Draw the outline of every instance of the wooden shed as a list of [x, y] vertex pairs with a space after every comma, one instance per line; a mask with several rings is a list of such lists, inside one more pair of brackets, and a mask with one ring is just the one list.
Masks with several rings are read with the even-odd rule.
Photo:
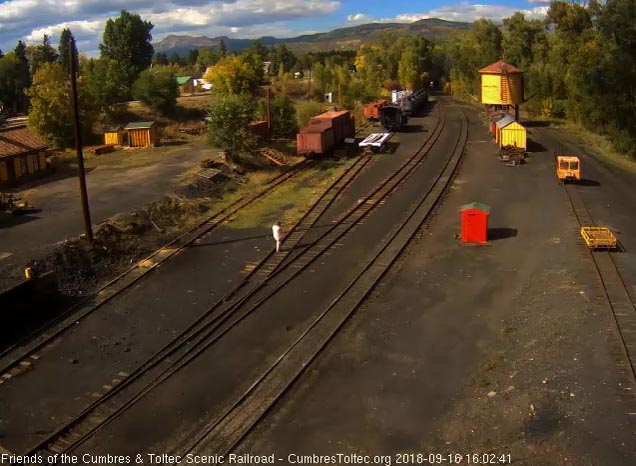
[[20, 126], [0, 130], [0, 186], [14, 186], [24, 181], [35, 178], [46, 171], [46, 155], [47, 145], [40, 137], [25, 126]]
[[121, 146], [124, 142], [124, 130], [123, 126], [117, 126], [115, 127], [109, 128], [104, 131], [104, 144], [108, 145], [109, 144], [117, 145]]
[[499, 147], [508, 146], [513, 146], [525, 149], [527, 149], [527, 135], [525, 127], [524, 127], [510, 116], [507, 116], [496, 123], [497, 129], [496, 141]]
[[179, 90], [179, 95], [194, 95], [195, 91], [195, 85], [194, 80], [192, 76], [181, 76], [176, 78]]
[[155, 146], [158, 142], [158, 130], [155, 121], [148, 121], [146, 122], [136, 122], [130, 123], [124, 128], [128, 134], [128, 143], [130, 147], [140, 147]]

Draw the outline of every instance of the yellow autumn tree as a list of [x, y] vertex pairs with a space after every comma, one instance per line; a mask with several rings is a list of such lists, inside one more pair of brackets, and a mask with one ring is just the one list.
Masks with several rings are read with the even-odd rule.
[[212, 90], [215, 94], [223, 96], [254, 92], [258, 88], [260, 81], [257, 71], [254, 68], [255, 65], [241, 56], [226, 56], [213, 66], [209, 67], [204, 77], [204, 79], [212, 84]]

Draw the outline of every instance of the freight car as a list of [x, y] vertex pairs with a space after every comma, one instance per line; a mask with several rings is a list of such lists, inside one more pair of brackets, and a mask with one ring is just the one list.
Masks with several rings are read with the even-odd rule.
[[426, 89], [422, 89], [414, 92], [412, 94], [404, 98], [400, 103], [401, 111], [406, 114], [407, 118], [417, 111], [424, 103], [428, 101], [428, 92]]
[[410, 116], [416, 113], [423, 104], [428, 101], [428, 92], [425, 88], [403, 96], [397, 103], [383, 107], [379, 109], [380, 115], [380, 121], [382, 125], [386, 130], [391, 132], [398, 131], [407, 124]]
[[355, 123], [349, 111], [328, 111], [316, 116], [312, 118], [307, 126], [301, 129], [297, 135], [297, 154], [305, 156], [323, 156], [328, 155], [338, 146], [343, 143], [345, 139], [355, 137]]
[[379, 120], [380, 109], [389, 103], [385, 100], [379, 100], [365, 104], [364, 109], [364, 115], [366, 119], [371, 120]]
[[380, 118], [380, 122], [383, 128], [390, 132], [395, 132], [400, 130], [403, 126], [407, 124], [408, 120], [407, 116], [402, 112], [401, 108], [397, 105], [388, 105], [379, 109]]

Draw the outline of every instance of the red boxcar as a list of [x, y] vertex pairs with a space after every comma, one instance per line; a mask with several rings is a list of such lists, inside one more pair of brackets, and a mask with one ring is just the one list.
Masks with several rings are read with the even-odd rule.
[[336, 145], [342, 144], [345, 138], [351, 138], [355, 137], [355, 123], [349, 111], [329, 111], [316, 116], [310, 120], [312, 123], [318, 121], [325, 121], [330, 122], [330, 124], [333, 129], [334, 141]]
[[387, 100], [379, 100], [374, 102], [369, 103], [364, 106], [364, 114], [365, 118], [370, 119], [379, 119], [380, 108], [381, 108], [387, 105]]
[[331, 127], [321, 127], [321, 125], [315, 125], [312, 127], [305, 127], [297, 135], [297, 153], [300, 155], [310, 156], [311, 155], [328, 155], [334, 150], [334, 134]]

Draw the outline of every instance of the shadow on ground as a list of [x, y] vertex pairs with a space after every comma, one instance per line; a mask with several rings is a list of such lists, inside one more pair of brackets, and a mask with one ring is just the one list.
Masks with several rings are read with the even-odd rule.
[[547, 150], [544, 146], [530, 138], [528, 138], [527, 141], [527, 151], [530, 152], [547, 152]]
[[487, 235], [488, 241], [492, 241], [516, 237], [519, 231], [515, 228], [488, 228]]
[[577, 183], [578, 185], [583, 186], [589, 186], [596, 187], [600, 186], [600, 183], [596, 181], [591, 179], [581, 178]]

